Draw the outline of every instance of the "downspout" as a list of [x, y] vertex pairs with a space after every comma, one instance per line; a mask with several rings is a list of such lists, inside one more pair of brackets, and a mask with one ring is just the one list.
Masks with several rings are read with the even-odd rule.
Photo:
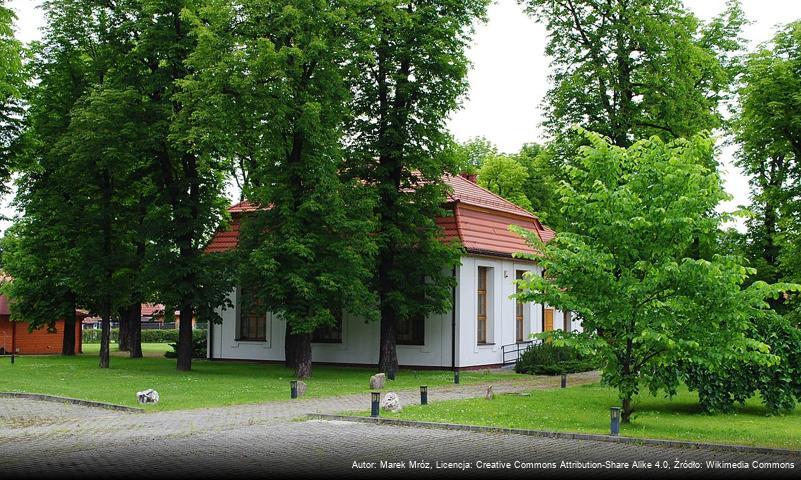
[[207, 338], [208, 352], [207, 356], [209, 360], [214, 360], [213, 351], [213, 334], [215, 323], [209, 319], [208, 323]]
[[[452, 350], [452, 370], [455, 371], [456, 369], [455, 361], [456, 351], [456, 290], [456, 284], [452, 288]], [[453, 270], [453, 277], [456, 278], [456, 268], [454, 265]]]
[[[544, 333], [544, 319], [545, 307], [544, 303], [545, 302], [541, 303], [541, 329], [540, 333]], [[545, 269], [543, 267], [542, 271], [541, 276], [544, 280], [545, 273]]]
[[[459, 285], [457, 277], [457, 267], [453, 266], [453, 276], [456, 281], [456, 283], [453, 288], [452, 297], [452, 369], [456, 376], [457, 370], [455, 363], [456, 351], [456, 311], [457, 305], [456, 300], [456, 289]], [[460, 225], [460, 221], [458, 199], [453, 204], [454, 221], [458, 239], [461, 244], [464, 242]]]

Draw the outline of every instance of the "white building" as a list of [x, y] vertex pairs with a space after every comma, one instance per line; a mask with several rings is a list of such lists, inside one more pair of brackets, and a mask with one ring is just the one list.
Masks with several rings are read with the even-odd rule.
[[[475, 184], [474, 177], [446, 177], [453, 190], [446, 205], [454, 215], [438, 219], [438, 224], [443, 227], [447, 240], [459, 240], [466, 251], [454, 273], [458, 279], [454, 294], [454, 309], [446, 314], [434, 315], [399, 326], [398, 362], [402, 366], [460, 368], [495, 366], [514, 361], [520, 346], [529, 340], [530, 334], [555, 329], [579, 330], [580, 326], [568, 315], [544, 305], [517, 302], [509, 297], [516, 291], [514, 281], [525, 272], [543, 273], [534, 262], [512, 258], [514, 252], [534, 252], [520, 237], [508, 230], [509, 225], [515, 224], [536, 232], [545, 242], [553, 238], [554, 232], [542, 225], [534, 215]], [[241, 308], [237, 288], [230, 294], [235, 307], [220, 311], [223, 323], [210, 326], [208, 338], [208, 357], [216, 359], [254, 360], [284, 362], [285, 321], [274, 315], [250, 315]], [[345, 313], [338, 327], [316, 332], [312, 358], [315, 363], [348, 364], [370, 366], [378, 364], [380, 328], [379, 321], [368, 321]], [[210, 253], [236, 248], [240, 217], [253, 209], [248, 203], [241, 203], [230, 208], [234, 220], [228, 230], [217, 233], [206, 250]]]

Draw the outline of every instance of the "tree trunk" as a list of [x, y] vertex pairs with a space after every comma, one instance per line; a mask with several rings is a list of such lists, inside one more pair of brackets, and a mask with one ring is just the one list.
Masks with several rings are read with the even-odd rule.
[[143, 358], [141, 342], [141, 302], [134, 302], [126, 308], [127, 324], [128, 324], [127, 333], [128, 350], [130, 354], [130, 358]]
[[73, 307], [71, 314], [67, 315], [64, 319], [62, 346], [62, 356], [75, 356], [76, 336], [75, 331], [77, 322], [76, 317], [75, 310]]
[[110, 362], [110, 313], [106, 312], [102, 317], [101, 324], [101, 334], [100, 357], [100, 368], [109, 368]]
[[285, 350], [285, 366], [290, 369], [297, 370], [298, 355], [296, 351], [298, 346], [297, 342], [293, 341], [294, 337], [291, 333], [291, 327], [287, 322], [285, 333], [285, 340], [284, 344]]
[[302, 333], [296, 334], [291, 332], [291, 328], [288, 324], [285, 341], [286, 353], [285, 355], [287, 367], [295, 369], [295, 377], [299, 379], [310, 377], [312, 372], [312, 360], [311, 339], [312, 335], [309, 333]]
[[379, 372], [384, 373], [390, 378], [394, 378], [394, 374], [398, 371], [398, 367], [397, 350], [396, 346], [397, 342], [397, 333], [396, 316], [394, 311], [391, 307], [384, 305], [381, 309], [381, 315], [380, 326], [381, 330], [380, 339], [379, 363], [378, 368]]
[[192, 327], [193, 309], [191, 305], [186, 304], [181, 307], [179, 313], [180, 317], [179, 322], [179, 338], [177, 346], [177, 370], [182, 371], [191, 371], [193, 346]]
[[622, 412], [621, 421], [624, 424], [630, 424], [630, 417], [633, 412], [633, 407], [631, 397], [628, 397], [623, 400], [623, 408]]
[[120, 308], [118, 312], [119, 320], [118, 345], [118, 351], [129, 351], [129, 331], [128, 312], [127, 308]]

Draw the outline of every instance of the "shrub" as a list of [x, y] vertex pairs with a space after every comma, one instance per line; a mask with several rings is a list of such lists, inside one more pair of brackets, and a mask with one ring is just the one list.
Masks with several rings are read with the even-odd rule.
[[581, 355], [576, 349], [569, 347], [555, 347], [550, 343], [546, 342], [538, 345], [533, 345], [522, 354], [515, 366], [515, 372], [542, 375], [557, 375], [589, 371], [597, 368], [596, 362], [591, 358]]
[[[141, 331], [141, 343], [173, 343], [178, 341], [178, 329], [164, 329], [160, 330], [152, 329], [146, 329]], [[83, 330], [83, 343], [87, 344], [94, 343], [100, 343], [101, 331], [100, 329], [93, 330]], [[113, 328], [111, 331], [111, 341], [118, 342], [119, 338], [119, 329]]]
[[[197, 329], [192, 331], [192, 354], [193, 358], [206, 358], [207, 348], [206, 330]], [[178, 340], [174, 343], [170, 343], [171, 351], [165, 352], [165, 357], [170, 358], [177, 358], [177, 344]], [[177, 337], [177, 330], [176, 335]]]
[[792, 411], [801, 399], [801, 330], [794, 323], [796, 311], [784, 317], [772, 312], [760, 318], [753, 319], [750, 337], [768, 345], [776, 359], [775, 363], [768, 365], [748, 361], [730, 362], [713, 369], [692, 361], [684, 362], [680, 367], [686, 384], [690, 389], [698, 392], [700, 406], [708, 413], [725, 413], [732, 412], [737, 404], [744, 405], [746, 400], [758, 392], [766, 409], [769, 414], [780, 414]]

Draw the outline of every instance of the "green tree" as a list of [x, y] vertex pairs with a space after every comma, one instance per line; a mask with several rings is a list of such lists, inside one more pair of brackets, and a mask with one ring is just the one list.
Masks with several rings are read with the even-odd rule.
[[738, 2], [731, 0], [723, 14], [704, 24], [685, 8], [680, 0], [521, 0], [528, 13], [545, 24], [549, 35], [546, 52], [552, 59], [554, 85], [546, 97], [546, 127], [554, 138], [570, 133], [569, 126], [576, 124], [609, 137], [616, 146], [627, 146], [640, 139], [656, 135], [666, 140], [685, 137], [721, 126], [722, 120], [717, 106], [728, 95], [731, 83], [737, 72], [737, 54], [740, 48], [739, 32], [745, 20]]
[[75, 218], [71, 203], [74, 194], [72, 182], [57, 173], [64, 160], [55, 147], [69, 128], [72, 108], [88, 90], [91, 80], [100, 76], [95, 58], [87, 52], [98, 52], [95, 36], [86, 35], [97, 24], [78, 1], [55, 4], [49, 1], [44, 6], [48, 21], [44, 42], [32, 45], [31, 73], [37, 81], [35, 87], [25, 90], [27, 108], [21, 148], [15, 152], [14, 163], [19, 172], [15, 204], [23, 214], [21, 220], [10, 229], [5, 246], [5, 269], [15, 280], [5, 287], [12, 300], [12, 316], [27, 321], [36, 329], [49, 324], [60, 318], [66, 319], [62, 353], [68, 355], [74, 352], [74, 316], [76, 304], [80, 305], [74, 275], [76, 268], [74, 227], [81, 221]]
[[[345, 33], [355, 13], [349, 4], [316, 0], [244, 0], [234, 8], [228, 1], [212, 2], [204, 15], [213, 18], [212, 27], [199, 33], [201, 40], [192, 64], [200, 72], [197, 81], [185, 84], [215, 113], [220, 102], [233, 106], [224, 119], [234, 130], [255, 117], [269, 119], [252, 125], [248, 135], [235, 136], [223, 148], [238, 152], [252, 152], [243, 169], [250, 183], [245, 196], [261, 208], [243, 219], [239, 252], [241, 256], [240, 283], [245, 286], [243, 308], [273, 313], [286, 321], [285, 347], [287, 364], [300, 379], [312, 374], [311, 334], [320, 327], [334, 327], [344, 308], [348, 313], [364, 315], [374, 311], [376, 302], [369, 288], [375, 244], [370, 240], [374, 227], [371, 199], [366, 188], [354, 180], [344, 181], [338, 173], [343, 163], [342, 137], [346, 123], [352, 121], [348, 107], [350, 100], [347, 66], [351, 54]], [[212, 51], [219, 52], [212, 65], [206, 65]], [[216, 123], [202, 128], [217, 129]]]
[[67, 356], [75, 355], [75, 335], [77, 296], [72, 287], [73, 283], [69, 262], [69, 257], [61, 256], [64, 252], [64, 238], [60, 230], [61, 224], [57, 221], [50, 222], [54, 212], [45, 209], [35, 210], [30, 208], [25, 210], [27, 215], [7, 229], [2, 240], [3, 260], [3, 272], [11, 277], [2, 286], [2, 291], [10, 300], [11, 320], [27, 322], [30, 330], [45, 328], [55, 328], [55, 322], [60, 319], [64, 319], [64, 327], [61, 354]]
[[102, 86], [92, 89], [72, 110], [70, 126], [56, 146], [55, 153], [61, 161], [54, 174], [62, 181], [71, 184], [70, 202], [59, 213], [70, 218], [71, 256], [74, 262], [73, 287], [84, 306], [100, 315], [102, 331], [100, 357], [100, 368], [109, 368], [110, 321], [120, 308], [131, 304], [138, 289], [137, 282], [140, 278], [136, 269], [137, 244], [140, 237], [138, 209], [134, 207], [148, 180], [143, 163], [142, 144], [148, 141], [141, 117], [145, 112], [138, 95], [132, 90], [121, 91]]
[[522, 185], [522, 189], [531, 204], [531, 208], [541, 220], [547, 223], [558, 220], [558, 200], [556, 196], [556, 186], [563, 173], [557, 161], [557, 157], [549, 146], [544, 147], [536, 143], [524, 144], [516, 156], [519, 163], [525, 167], [528, 173], [528, 177]]
[[795, 272], [794, 279], [801, 279], [799, 266], [792, 245], [799, 242], [799, 225], [797, 196], [801, 177], [801, 56], [801, 22], [794, 22], [781, 29], [772, 41], [747, 57], [739, 95], [738, 109], [732, 123], [736, 141], [740, 147], [736, 160], [737, 165], [749, 176], [752, 190], [752, 216], [748, 221], [748, 256], [758, 271], [755, 278], [775, 282]]
[[4, 5], [4, 1], [0, 0], [0, 182], [5, 182], [9, 177], [12, 150], [19, 136], [22, 125], [23, 109], [21, 99], [25, 88], [26, 76], [22, 61], [23, 51], [22, 45], [14, 36], [13, 24], [16, 17], [13, 11]]
[[230, 169], [224, 160], [211, 155], [203, 147], [205, 139], [195, 137], [194, 124], [200, 114], [195, 104], [196, 96], [184, 89], [184, 83], [192, 77], [187, 58], [196, 50], [197, 38], [192, 18], [204, 7], [204, 3], [187, 0], [142, 0], [133, 2], [102, 2], [113, 11], [115, 30], [119, 37], [130, 44], [129, 52], [116, 62], [106, 81], [120, 91], [134, 90], [145, 102], [142, 120], [149, 146], [146, 152], [148, 176], [154, 189], [149, 226], [153, 251], [147, 255], [154, 296], [170, 309], [177, 308], [180, 312], [179, 340], [177, 350], [177, 369], [184, 371], [191, 370], [193, 318], [220, 321], [215, 308], [224, 302], [230, 282], [222, 273], [229, 269], [215, 270], [209, 264], [222, 268], [222, 263], [203, 254], [203, 248], [224, 216], [228, 201], [223, 194], [226, 172]]
[[498, 155], [498, 151], [497, 146], [484, 137], [480, 136], [471, 138], [464, 142], [454, 142], [454, 152], [459, 170], [465, 173], [476, 173], [487, 159]]
[[495, 155], [484, 160], [482, 165], [478, 172], [477, 180], [478, 184], [525, 209], [532, 210], [532, 205], [524, 190], [526, 184], [529, 178], [529, 172], [515, 157], [504, 155]]
[[714, 141], [700, 136], [666, 143], [657, 137], [637, 142], [627, 149], [611, 145], [597, 134], [582, 133], [591, 146], [582, 148], [576, 165], [569, 168], [569, 181], [559, 186], [563, 224], [555, 239], [544, 246], [533, 232], [522, 232], [543, 256], [525, 255], [540, 262], [546, 272], [544, 276], [527, 276], [521, 282], [521, 300], [546, 303], [560, 309], [578, 312], [585, 333], [576, 337], [556, 335], [555, 345], [565, 343], [597, 356], [603, 364], [603, 380], [618, 390], [623, 404], [623, 421], [628, 423], [633, 410], [632, 399], [644, 385], [655, 395], [659, 388], [673, 394], [681, 378], [678, 364], [687, 359], [714, 370], [738, 360], [767, 364], [778, 361], [765, 344], [748, 337], [752, 319], [766, 314], [765, 299], [788, 287], [757, 282], [745, 289], [741, 288], [749, 271], [736, 256], [708, 255], [709, 260], [689, 258], [686, 254], [691, 243], [698, 242], [701, 249], [715, 249], [722, 216], [713, 212], [720, 201], [726, 198], [718, 172], [709, 168]]
[[379, 299], [380, 323], [379, 370], [393, 376], [398, 367], [396, 346], [398, 322], [420, 316], [450, 308], [454, 281], [449, 269], [458, 263], [458, 249], [440, 242], [441, 233], [435, 222], [436, 217], [445, 213], [442, 208], [446, 189], [442, 178], [445, 173], [459, 168], [450, 152], [451, 140], [444, 124], [466, 90], [468, 63], [465, 53], [472, 35], [472, 23], [484, 16], [488, 2], [484, 0], [411, 2], [392, 0], [371, 0], [359, 5], [358, 15], [360, 22], [352, 29], [353, 56], [357, 69], [350, 86], [355, 95], [352, 105], [355, 120], [346, 136], [348, 151], [348, 173], [374, 188], [378, 226], [375, 238], [378, 243], [375, 290]]

